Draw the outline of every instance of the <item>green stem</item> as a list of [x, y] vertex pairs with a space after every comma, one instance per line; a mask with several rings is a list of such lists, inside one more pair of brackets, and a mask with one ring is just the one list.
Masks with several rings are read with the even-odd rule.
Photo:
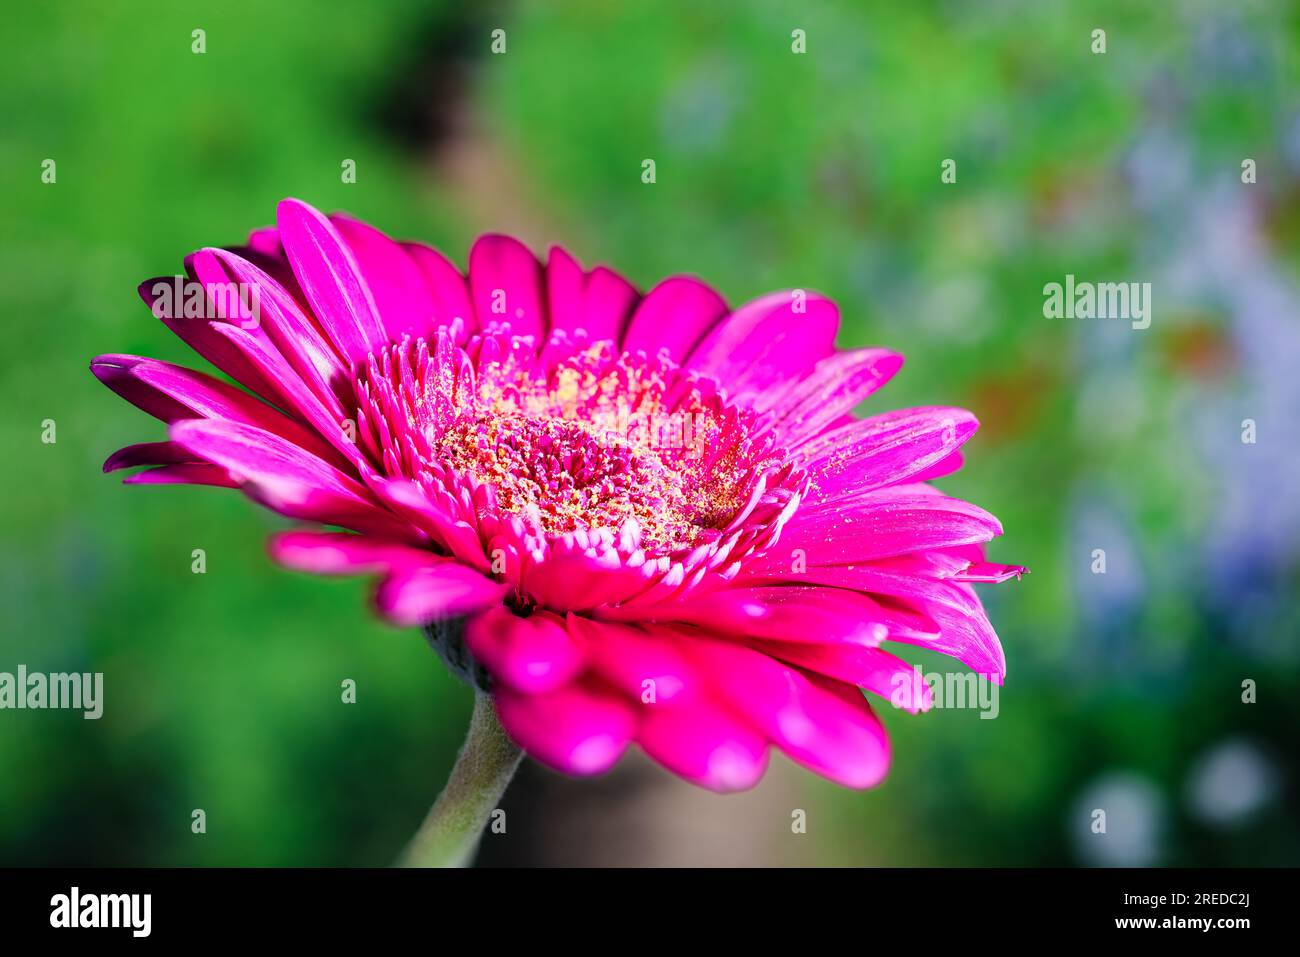
[[472, 717], [466, 739], [446, 786], [435, 802], [424, 822], [404, 852], [401, 864], [408, 867], [465, 867], [471, 862], [484, 828], [522, 759], [523, 753], [507, 736], [499, 723], [490, 694], [477, 690]]

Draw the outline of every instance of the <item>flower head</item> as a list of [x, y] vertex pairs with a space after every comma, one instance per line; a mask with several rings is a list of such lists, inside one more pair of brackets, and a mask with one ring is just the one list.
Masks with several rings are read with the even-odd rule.
[[825, 297], [797, 290], [771, 294], [732, 310], [712, 288], [691, 277], [668, 278], [644, 294], [609, 268], [586, 269], [557, 247], [544, 265], [511, 237], [484, 235], [470, 251], [467, 275], [431, 247], [394, 241], [368, 225], [287, 199], [278, 208], [277, 227], [255, 231], [244, 248], [200, 250], [185, 261], [200, 309], [181, 308], [173, 279], [148, 280], [140, 291], [159, 318], [213, 365], [254, 394], [200, 372], [133, 355], [101, 355], [91, 368], [111, 389], [170, 425], [169, 440], [125, 447], [108, 458], [105, 470], [149, 465], [125, 481], [230, 486], [284, 515], [322, 527], [275, 535], [271, 553], [282, 564], [316, 573], [377, 575], [376, 608], [390, 620], [452, 638], [490, 685], [503, 727], [536, 759], [573, 774], [608, 769], [632, 742], [687, 780], [722, 791], [750, 787], [763, 775], [770, 747], [851, 788], [875, 785], [889, 766], [888, 740], [863, 691], [915, 712], [929, 706], [928, 691], [885, 640], [933, 648], [1000, 682], [1005, 670], [1001, 647], [970, 584], [1008, 579], [1022, 569], [985, 562], [981, 545], [1002, 532], [994, 516], [925, 484], [957, 469], [976, 420], [961, 408], [915, 408], [856, 419], [851, 411], [895, 375], [903, 357], [883, 349], [836, 350], [838, 309]]

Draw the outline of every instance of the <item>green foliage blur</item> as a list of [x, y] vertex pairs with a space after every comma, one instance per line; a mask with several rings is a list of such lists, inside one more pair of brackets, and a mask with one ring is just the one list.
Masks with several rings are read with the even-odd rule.
[[[135, 287], [201, 246], [237, 243], [287, 195], [356, 215], [395, 235], [432, 242], [460, 261], [475, 234], [501, 228], [622, 270], [644, 288], [674, 271], [703, 275], [735, 303], [779, 287], [818, 288], [842, 305], [841, 345], [883, 344], [907, 354], [906, 368], [869, 408], [949, 404], [971, 408], [983, 423], [962, 471], [939, 485], [994, 512], [1006, 527], [990, 558], [1031, 567], [1025, 579], [980, 590], [1005, 645], [1009, 672], [995, 721], [968, 710], [908, 716], [881, 705], [896, 748], [891, 778], [872, 793], [844, 792], [807, 774], [779, 776], [777, 806], [810, 808], [809, 834], [775, 841], [766, 863], [788, 863], [791, 840], [822, 864], [1297, 864], [1300, 860], [1295, 741], [1300, 724], [1300, 520], [1297, 364], [1300, 360], [1300, 44], [1295, 7], [1266, 3], [598, 3], [113, 3], [83, 1], [13, 6], [0, 42], [0, 165], [4, 172], [0, 448], [0, 671], [104, 671], [105, 714], [0, 711], [0, 864], [322, 865], [390, 863], [445, 780], [469, 716], [470, 694], [445, 673], [420, 636], [375, 621], [361, 581], [313, 579], [272, 566], [263, 539], [286, 523], [233, 492], [200, 488], [125, 488], [99, 466], [116, 447], [163, 438], [163, 427], [104, 389], [86, 369], [99, 352], [135, 353], [203, 366], [138, 300]], [[1153, 326], [1043, 318], [1043, 286], [1066, 278], [1154, 283]], [[679, 817], [632, 820], [671, 848]], [[500, 862], [548, 862], [564, 855], [535, 843]], [[510, 795], [526, 806], [529, 787], [571, 787], [532, 771]], [[789, 811], [744, 826], [784, 834]], [[1110, 808], [1110, 834], [1090, 833], [1096, 807]], [[190, 833], [194, 808], [206, 811], [208, 834]], [[357, 704], [339, 701], [346, 678], [357, 682]], [[495, 28], [506, 30], [506, 53], [489, 52]], [[41, 182], [44, 159], [57, 161], [57, 183]], [[956, 183], [940, 182], [943, 160], [956, 160]], [[192, 53], [192, 30], [206, 30], [206, 53]], [[356, 183], [341, 182], [343, 160], [356, 160]], [[1241, 441], [1245, 418], [1257, 422], [1257, 443]], [[192, 574], [192, 550], [202, 548], [207, 573]], [[1245, 158], [1254, 159], [1258, 182], [1241, 182]], [[655, 159], [655, 183], [642, 183], [642, 160]]]

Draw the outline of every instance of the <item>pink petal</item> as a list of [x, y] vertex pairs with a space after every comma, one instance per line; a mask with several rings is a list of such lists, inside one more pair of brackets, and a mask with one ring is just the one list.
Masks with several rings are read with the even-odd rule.
[[592, 340], [608, 339], [617, 342], [627, 320], [628, 314], [639, 295], [637, 289], [621, 275], [603, 266], [597, 266], [588, 274], [584, 295], [582, 326]]
[[[812, 582], [843, 588], [853, 588], [911, 603], [938, 627], [938, 634], [893, 635], [897, 640], [929, 648], [956, 658], [978, 673], [1000, 682], [1005, 673], [1005, 656], [999, 640], [974, 592], [967, 586], [947, 581], [932, 580], [883, 568], [878, 564], [809, 566], [797, 576], [800, 582]], [[774, 571], [789, 566], [776, 556], [764, 556], [764, 567]], [[758, 568], [750, 570], [752, 574], [762, 574]]]
[[434, 315], [438, 323], [448, 325], [455, 319], [460, 318], [468, 331], [473, 332], [478, 328], [473, 307], [464, 278], [459, 269], [441, 253], [425, 245], [414, 243], [403, 243], [403, 247], [422, 274], [433, 303]]
[[917, 475], [950, 458], [977, 430], [979, 421], [969, 412], [959, 408], [930, 407], [895, 411], [855, 422], [837, 430], [820, 435], [796, 451], [814, 479], [814, 500], [831, 502], [890, 485], [918, 481]]
[[168, 465], [196, 462], [195, 457], [186, 450], [170, 441], [131, 444], [112, 453], [104, 463], [103, 468], [104, 473], [144, 465]]
[[929, 482], [941, 478], [959, 471], [964, 466], [964, 454], [960, 451], [956, 451], [933, 465], [908, 476], [903, 480], [911, 482]]
[[597, 622], [571, 613], [567, 619], [567, 628], [584, 647], [591, 666], [615, 688], [633, 698], [645, 702], [649, 699], [658, 704], [677, 703], [699, 697], [702, 680], [679, 647], [680, 636], [656, 626], [640, 627], [609, 622]]
[[580, 333], [591, 341], [610, 340], [616, 342], [620, 340], [631, 306], [637, 301], [638, 291], [623, 277], [603, 266], [586, 273], [578, 261], [562, 248], [555, 245], [550, 251], [546, 271], [546, 286], [550, 332], [565, 332], [573, 342]]
[[[469, 259], [469, 275], [471, 295], [480, 329], [493, 320], [510, 323], [512, 334], [520, 336], [534, 335], [539, 345], [546, 327], [546, 319], [543, 302], [541, 268], [534, 256], [522, 243], [508, 236], [489, 234], [480, 237], [471, 248]], [[504, 310], [494, 312], [494, 305]]]
[[371, 291], [388, 340], [400, 341], [402, 335], [425, 336], [431, 328], [437, 308], [422, 273], [403, 247], [376, 228], [340, 213], [328, 217], [351, 249]]
[[342, 472], [298, 446], [265, 430], [231, 421], [202, 419], [177, 422], [171, 428], [171, 439], [204, 460], [222, 466], [238, 477], [251, 496], [273, 509], [291, 517], [337, 525], [409, 540], [414, 532], [377, 506], [367, 490]]
[[786, 381], [804, 376], [821, 360], [832, 353], [839, 320], [838, 309], [830, 300], [815, 293], [807, 292], [801, 312], [794, 311], [798, 303], [792, 291], [773, 293], [746, 304], [718, 323], [692, 352], [686, 362], [688, 367], [713, 377], [723, 384], [731, 396], [762, 392]]
[[544, 559], [525, 563], [521, 577], [521, 586], [540, 603], [555, 609], [586, 611], [601, 605], [619, 602], [645, 589], [647, 584], [643, 568], [627, 566], [621, 553], [614, 546], [598, 551], [574, 543], [573, 535], [552, 544]]
[[887, 489], [857, 497], [848, 506], [833, 502], [822, 508], [802, 508], [784, 526], [781, 554], [793, 557], [793, 549], [800, 549], [807, 565], [855, 564], [930, 549], [987, 541], [1002, 533], [1002, 527], [995, 517], [970, 503], [940, 495], [912, 493], [907, 486], [897, 489]]
[[913, 713], [930, 709], [932, 699], [930, 688], [923, 682], [916, 682], [916, 669], [912, 664], [882, 649], [840, 644], [763, 641], [758, 646], [760, 650], [786, 662], [846, 683], [860, 687], [884, 698], [896, 706]]
[[768, 763], [767, 739], [750, 725], [722, 706], [705, 699], [682, 705], [648, 705], [636, 740], [648, 754], [670, 771], [694, 783], [718, 792], [727, 793], [751, 788], [762, 778]]
[[232, 488], [237, 488], [238, 484], [226, 469], [205, 463], [182, 463], [152, 468], [126, 476], [123, 480], [123, 484], [138, 485], [166, 485], [185, 484]]
[[222, 372], [261, 395], [274, 399], [280, 396], [277, 387], [257, 372], [241, 354], [215, 333], [215, 323], [204, 320], [170, 315], [176, 308], [166, 309], [159, 297], [160, 283], [174, 288], [176, 277], [160, 277], [142, 282], [138, 288], [139, 294], [155, 316], [197, 353]]
[[889, 594], [890, 590], [923, 599], [925, 613], [939, 625], [939, 636], [927, 638], [902, 638], [898, 640], [929, 648], [960, 660], [975, 672], [999, 683], [1004, 679], [1006, 672], [1005, 654], [1000, 642], [978, 598], [969, 586], [944, 582], [933, 582], [919, 588], [910, 584], [901, 584], [896, 577], [887, 579], [885, 573], [877, 573], [870, 587], [882, 594]]
[[375, 604], [380, 613], [397, 625], [408, 627], [424, 626], [434, 621], [461, 617], [498, 606], [505, 592], [505, 588], [453, 559], [444, 559], [431, 563], [398, 565], [380, 582], [375, 595]]
[[[551, 332], [563, 331], [571, 335], [585, 326], [585, 297], [586, 275], [580, 263], [562, 247], [553, 246], [549, 252], [546, 271], [547, 300]], [[603, 338], [593, 334], [592, 339]]]
[[836, 689], [834, 683], [818, 682], [764, 654], [724, 641], [699, 638], [689, 643], [690, 653], [708, 670], [727, 705], [773, 741], [795, 761], [845, 787], [866, 788], [878, 784], [887, 773], [890, 758], [888, 740], [881, 724], [857, 690], [843, 685], [858, 701]]
[[342, 532], [329, 532], [300, 530], [275, 534], [268, 542], [268, 549], [273, 559], [286, 567], [314, 574], [342, 575], [384, 572], [399, 566], [437, 565], [448, 560], [427, 550], [388, 540]]
[[100, 356], [91, 362], [91, 370], [104, 384], [142, 410], [167, 423], [198, 417], [229, 420], [266, 430], [326, 458], [335, 459], [337, 454], [313, 432], [308, 430], [276, 409], [243, 391], [203, 373], [158, 360], [121, 354]]
[[227, 418], [248, 423], [269, 422], [281, 413], [246, 393], [203, 373], [149, 358], [123, 354], [110, 354], [96, 357], [90, 367], [93, 374], [112, 390], [145, 412], [165, 422], [198, 417]]
[[342, 355], [355, 364], [388, 341], [372, 294], [351, 250], [328, 219], [312, 207], [298, 200], [286, 199], [277, 206], [277, 222], [284, 247], [295, 276], [315, 314]]
[[342, 415], [339, 395], [350, 396], [352, 386], [350, 370], [343, 357], [325, 337], [313, 320], [304, 313], [289, 290], [261, 268], [228, 249], [203, 250], [210, 252], [236, 281], [258, 286], [261, 326], [276, 349], [303, 381], [334, 415]]
[[282, 243], [281, 243], [278, 229], [274, 227], [263, 227], [250, 231], [247, 241], [247, 246], [251, 249], [264, 256], [283, 260], [287, 263]]
[[503, 606], [474, 617], [466, 626], [465, 642], [472, 654], [498, 679], [518, 691], [530, 694], [539, 694], [551, 691], [567, 683], [578, 674], [584, 663], [584, 651], [567, 633], [563, 620], [549, 612], [539, 611], [522, 618]]
[[[790, 585], [769, 587], [756, 586], [721, 589], [638, 610], [636, 615], [653, 620], [688, 622], [715, 632], [790, 641], [841, 642], [874, 646], [889, 637], [883, 610], [867, 596], [847, 590]], [[616, 610], [605, 612], [600, 614], [618, 614]]]
[[323, 402], [318, 393], [310, 389], [277, 351], [264, 345], [262, 341], [252, 337], [244, 330], [235, 326], [227, 325], [218, 329], [219, 334], [240, 349], [249, 360], [266, 375], [276, 375], [286, 398], [286, 406], [311, 425], [314, 433], [311, 439], [300, 442], [332, 463], [344, 468], [364, 469], [368, 466], [362, 453], [350, 436], [347, 425], [350, 420], [341, 414], [336, 402]]
[[580, 775], [599, 774], [613, 766], [626, 749], [636, 729], [636, 719], [631, 705], [619, 696], [591, 681], [569, 684], [542, 695], [524, 694], [503, 686], [494, 692], [494, 701], [504, 729], [530, 756], [562, 772]]
[[769, 402], [763, 407], [772, 409], [774, 417], [769, 427], [780, 436], [781, 444], [792, 451], [805, 441], [817, 435], [851, 413], [855, 407], [889, 381], [903, 364], [903, 356], [888, 350], [869, 348], [840, 353], [821, 360], [810, 375], [788, 389], [778, 402]]
[[477, 530], [468, 523], [440, 509], [431, 499], [423, 487], [412, 481], [399, 479], [391, 480], [372, 478], [369, 483], [373, 491], [388, 508], [413, 526], [418, 528], [453, 554], [457, 559], [483, 572], [489, 571], [490, 566]]
[[1008, 580], [1013, 577], [1018, 578], [1028, 570], [1023, 566], [984, 562], [971, 563], [968, 568], [952, 577], [952, 581], [983, 583], [1000, 583]]
[[633, 313], [624, 338], [623, 349], [630, 352], [640, 350], [651, 356], [657, 355], [660, 349], [665, 349], [674, 360], [681, 362], [726, 312], [726, 302], [716, 291], [698, 279], [688, 276], [675, 276], [662, 281], [647, 293]]

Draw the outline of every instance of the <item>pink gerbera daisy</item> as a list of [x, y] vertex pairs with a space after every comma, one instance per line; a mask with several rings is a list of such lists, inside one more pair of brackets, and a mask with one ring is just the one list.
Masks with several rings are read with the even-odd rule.
[[[130, 446], [110, 455], [105, 470], [151, 465], [126, 482], [226, 485], [291, 518], [334, 528], [287, 531], [273, 538], [270, 552], [282, 564], [315, 573], [375, 573], [377, 609], [394, 623], [425, 627], [448, 662], [491, 694], [502, 727], [530, 756], [565, 772], [588, 775], [609, 769], [633, 741], [671, 772], [716, 791], [749, 788], [763, 775], [771, 746], [832, 781], [857, 789], [879, 783], [889, 764], [889, 741], [864, 691], [912, 711], [928, 707], [928, 691], [886, 641], [933, 648], [1000, 682], [1005, 670], [1002, 650], [970, 583], [1001, 581], [1022, 570], [985, 561], [981, 545], [1002, 531], [993, 515], [925, 484], [956, 469], [977, 420], [961, 408], [927, 407], [854, 418], [851, 411], [899, 370], [903, 357], [883, 349], [836, 350], [837, 307], [815, 292], [777, 292], [735, 308], [695, 277], [669, 277], [645, 294], [607, 267], [587, 270], [557, 246], [543, 265], [514, 238], [483, 235], [470, 250], [467, 275], [429, 246], [394, 241], [366, 224], [286, 199], [277, 210], [277, 227], [254, 231], [245, 248], [200, 250], [186, 260], [188, 281], [202, 286], [200, 317], [169, 296], [170, 278], [145, 282], [140, 292], [172, 331], [249, 392], [203, 373], [135, 355], [101, 355], [91, 369], [112, 390], [170, 425], [169, 440]], [[236, 288], [248, 313], [212, 308]]]

